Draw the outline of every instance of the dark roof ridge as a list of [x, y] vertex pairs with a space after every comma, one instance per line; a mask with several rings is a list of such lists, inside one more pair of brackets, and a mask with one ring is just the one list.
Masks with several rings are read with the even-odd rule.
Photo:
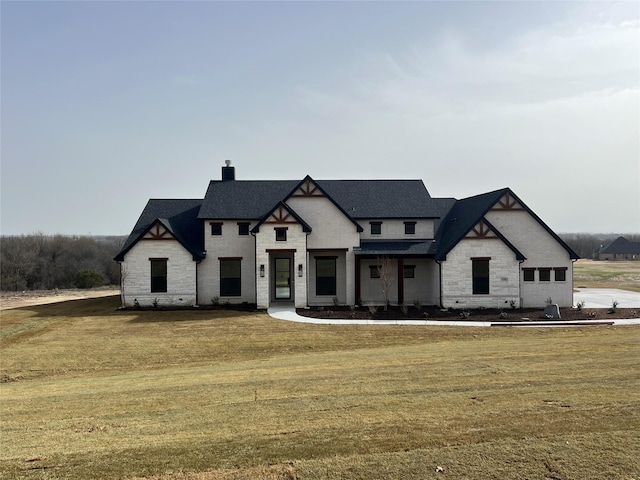
[[496, 193], [506, 193], [504, 192], [508, 191], [511, 193], [513, 193], [511, 189], [508, 187], [498, 189], [487, 192], [481, 193], [467, 197], [466, 197], [459, 199], [455, 199], [459, 201], [478, 199], [476, 198], [498, 194]]

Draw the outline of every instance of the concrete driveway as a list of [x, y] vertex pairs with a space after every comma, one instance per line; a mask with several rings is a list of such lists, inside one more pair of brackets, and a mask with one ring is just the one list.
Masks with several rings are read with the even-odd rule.
[[624, 290], [614, 289], [578, 288], [574, 295], [574, 305], [584, 300], [586, 308], [611, 308], [613, 301], [618, 301], [618, 308], [640, 308], [640, 293]]

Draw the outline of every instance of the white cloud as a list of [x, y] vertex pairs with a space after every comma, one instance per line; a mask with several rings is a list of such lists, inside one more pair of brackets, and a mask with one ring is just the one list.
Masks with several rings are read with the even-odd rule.
[[[306, 160], [292, 176], [309, 173], [318, 177], [422, 177], [434, 195], [462, 197], [509, 185], [526, 198], [538, 199], [540, 212], [559, 231], [624, 230], [627, 224], [640, 231], [640, 174], [639, 25], [638, 21], [598, 24], [592, 23], [525, 32], [509, 44], [490, 51], [473, 50], [453, 31], [445, 32], [437, 43], [393, 55], [387, 52], [367, 56], [344, 76], [344, 83], [330, 88], [298, 87], [299, 118], [262, 124], [262, 137], [257, 140], [260, 149]], [[558, 201], [590, 206], [588, 216], [571, 208], [557, 208]], [[621, 197], [628, 208], [619, 210]], [[607, 174], [608, 169], [614, 169], [618, 174]]]

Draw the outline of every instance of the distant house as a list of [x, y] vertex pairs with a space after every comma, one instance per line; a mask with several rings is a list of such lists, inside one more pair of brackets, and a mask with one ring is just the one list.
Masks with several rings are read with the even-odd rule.
[[595, 253], [598, 260], [640, 260], [640, 242], [632, 242], [620, 236], [610, 244], [600, 249]]
[[578, 257], [509, 187], [461, 200], [431, 197], [421, 180], [316, 180], [308, 176], [300, 180], [236, 180], [234, 167], [229, 162], [222, 169], [222, 179], [211, 181], [203, 199], [150, 199], [116, 259], [121, 264], [123, 305], [204, 305], [249, 302], [261, 308], [287, 303], [300, 307], [313, 306], [384, 304], [417, 304], [459, 308], [520, 306], [542, 307], [548, 297], [563, 307], [573, 305], [573, 263]]

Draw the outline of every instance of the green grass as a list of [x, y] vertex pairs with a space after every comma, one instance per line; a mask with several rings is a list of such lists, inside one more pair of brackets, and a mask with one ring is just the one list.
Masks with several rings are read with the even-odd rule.
[[591, 288], [614, 288], [640, 292], [640, 261], [597, 261], [582, 259], [574, 263], [574, 286], [585, 286]]
[[211, 311], [152, 312], [117, 312], [117, 299], [107, 298], [3, 311], [0, 330], [2, 384], [0, 388], [0, 478], [147, 478], [198, 480], [242, 478], [358, 479], [393, 478], [582, 478], [640, 478], [640, 330], [636, 327], [553, 329], [466, 328], [389, 326], [318, 326], [277, 321], [261, 313], [246, 314]]

